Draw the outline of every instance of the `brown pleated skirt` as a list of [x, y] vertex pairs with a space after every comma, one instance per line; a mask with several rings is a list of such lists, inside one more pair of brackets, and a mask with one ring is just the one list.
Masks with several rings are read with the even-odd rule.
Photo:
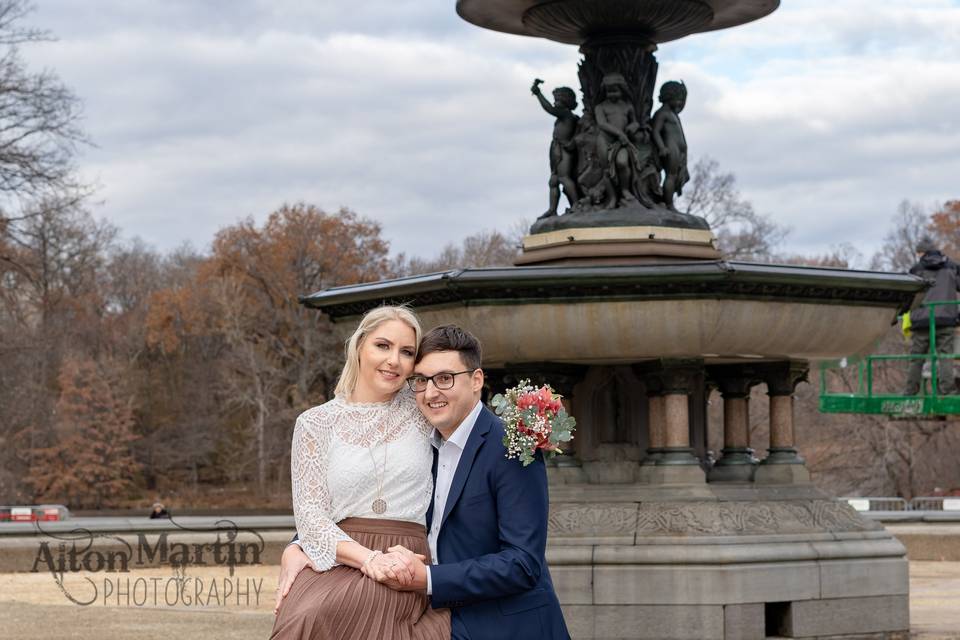
[[[281, 605], [270, 640], [450, 640], [450, 610], [430, 608], [426, 594], [395, 591], [363, 575], [360, 570], [344, 566], [338, 566], [320, 573], [307, 569], [301, 571]], [[400, 544], [419, 554], [430, 555], [425, 528], [421, 525], [402, 521], [360, 518], [347, 518], [337, 525], [354, 540], [372, 550], [386, 551], [389, 547]]]

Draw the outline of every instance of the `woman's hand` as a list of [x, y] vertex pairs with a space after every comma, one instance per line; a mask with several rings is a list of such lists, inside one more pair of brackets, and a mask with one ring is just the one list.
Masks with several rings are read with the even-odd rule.
[[379, 582], [391, 580], [405, 586], [411, 583], [415, 576], [413, 563], [407, 555], [397, 552], [378, 554], [363, 564], [361, 570], [365, 575]]
[[283, 598], [287, 595], [293, 583], [297, 576], [304, 568], [309, 567], [315, 570], [314, 566], [307, 555], [306, 555], [298, 544], [289, 544], [284, 550], [281, 559], [281, 568], [276, 595], [274, 614], [277, 615]]

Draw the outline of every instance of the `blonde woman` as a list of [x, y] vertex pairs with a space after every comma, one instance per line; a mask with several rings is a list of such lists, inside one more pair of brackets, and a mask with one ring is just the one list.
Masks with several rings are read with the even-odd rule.
[[424, 593], [395, 591], [378, 582], [387, 578], [408, 584], [413, 578], [412, 563], [405, 554], [386, 552], [396, 544], [429, 557], [424, 517], [432, 497], [430, 426], [419, 411], [413, 393], [407, 389], [406, 378], [412, 374], [421, 332], [420, 323], [408, 308], [384, 306], [367, 313], [347, 343], [346, 360], [333, 399], [300, 415], [294, 429], [291, 469], [294, 513], [301, 547], [309, 560], [309, 569], [299, 570], [303, 565], [281, 574], [277, 613], [272, 638], [279, 640], [333, 639], [446, 640], [450, 639], [450, 612], [431, 608]]

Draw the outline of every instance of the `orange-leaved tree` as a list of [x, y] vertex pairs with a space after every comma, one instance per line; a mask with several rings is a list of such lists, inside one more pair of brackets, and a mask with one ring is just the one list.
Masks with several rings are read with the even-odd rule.
[[949, 200], [930, 216], [929, 230], [940, 245], [942, 251], [956, 260], [960, 259], [960, 200]]
[[116, 499], [135, 486], [134, 479], [140, 468], [130, 449], [135, 440], [133, 411], [129, 400], [121, 395], [116, 375], [105, 369], [110, 368], [87, 358], [65, 359], [59, 377], [60, 395], [56, 405], [54, 440], [33, 452], [28, 478], [38, 499], [64, 501], [70, 506], [98, 508], [114, 504]]
[[197, 268], [195, 280], [173, 289], [154, 293], [148, 331], [152, 345], [168, 350], [179, 348], [194, 335], [216, 335], [225, 348], [209, 369], [217, 377], [224, 418], [245, 424], [246, 438], [224, 437], [219, 448], [220, 461], [231, 468], [245, 462], [254, 468], [259, 490], [266, 491], [268, 469], [274, 469], [277, 480], [286, 476], [291, 431], [296, 413], [330, 397], [342, 357], [342, 348], [334, 338], [329, 321], [319, 312], [302, 307], [297, 297], [331, 286], [376, 280], [389, 275], [388, 243], [382, 239], [380, 226], [344, 208], [332, 215], [314, 206], [303, 203], [283, 206], [271, 213], [261, 226], [250, 218], [220, 230], [213, 241], [211, 255]]

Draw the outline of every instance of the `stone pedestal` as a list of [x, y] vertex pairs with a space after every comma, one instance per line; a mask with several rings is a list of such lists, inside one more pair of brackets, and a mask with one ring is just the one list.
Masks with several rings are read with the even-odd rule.
[[[657, 217], [645, 212], [650, 224], [637, 224], [642, 218], [638, 212], [616, 214], [605, 211], [586, 214], [568, 214], [546, 221], [571, 226], [556, 230], [532, 234], [523, 239], [523, 254], [516, 258], [515, 265], [540, 264], [562, 264], [566, 265], [587, 264], [649, 264], [693, 260], [716, 260], [721, 258], [713, 234], [707, 229], [662, 226], [663, 216]], [[623, 216], [620, 227], [590, 227], [591, 223], [602, 222], [610, 223], [616, 215]]]
[[[700, 359], [661, 360], [632, 366], [633, 376], [621, 368], [593, 367], [574, 391], [575, 407], [588, 417], [582, 451], [591, 459], [586, 468], [603, 469], [619, 457], [630, 457], [646, 433], [646, 455], [637, 467], [637, 482], [597, 483], [598, 472], [587, 473], [588, 483], [552, 485], [548, 556], [552, 576], [573, 638], [594, 639], [759, 640], [775, 634], [788, 637], [819, 638], [893, 638], [909, 629], [907, 560], [904, 547], [881, 526], [813, 487], [793, 436], [793, 391], [806, 372], [805, 364], [792, 362], [704, 365]], [[695, 451], [708, 425], [696, 425], [695, 410], [708, 380], [721, 390], [724, 406], [722, 456], [709, 472], [707, 484]], [[766, 381], [770, 400], [771, 445], [763, 464], [758, 464], [749, 441], [749, 388]], [[647, 409], [645, 413], [632, 404], [611, 412], [612, 398], [635, 400], [642, 385]], [[630, 426], [598, 425], [597, 420], [622, 421], [628, 415]], [[600, 441], [604, 438], [624, 441], [620, 445]], [[605, 477], [618, 477], [609, 469]]]
[[903, 546], [877, 523], [863, 518], [846, 503], [834, 500], [811, 486], [777, 487], [703, 483], [689, 486], [569, 486], [552, 489], [547, 559], [570, 632], [574, 639], [725, 640], [763, 639], [773, 634], [802, 638], [892, 637], [909, 629], [908, 594], [908, 564]]

